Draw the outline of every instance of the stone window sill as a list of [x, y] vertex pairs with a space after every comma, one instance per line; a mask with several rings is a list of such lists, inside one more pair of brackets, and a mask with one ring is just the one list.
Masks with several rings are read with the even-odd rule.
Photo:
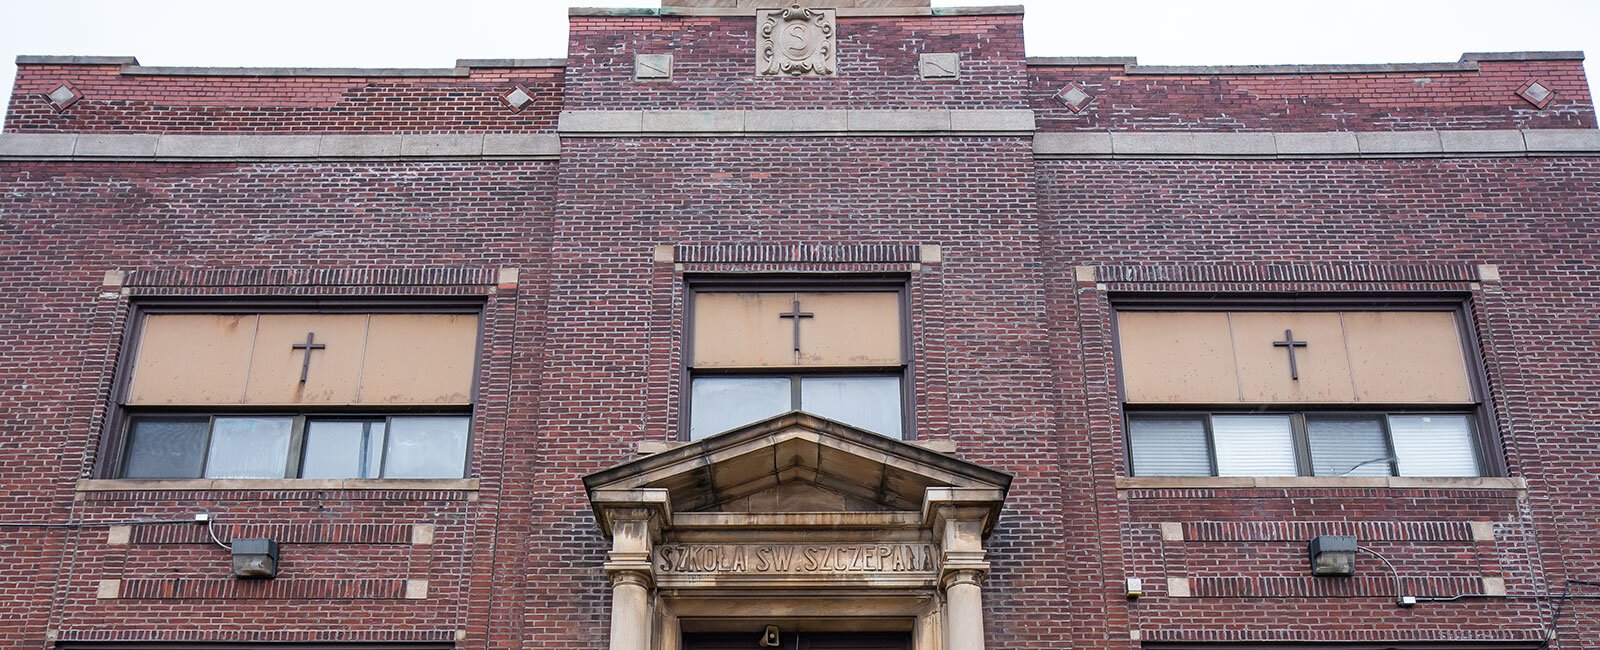
[[1461, 478], [1439, 477], [1116, 477], [1117, 489], [1273, 489], [1296, 488], [1327, 489], [1472, 489], [1495, 490], [1526, 490], [1526, 480], [1520, 477], [1481, 477]]
[[478, 491], [479, 478], [462, 479], [84, 479], [77, 482], [76, 488], [78, 492], [139, 491], [226, 491], [249, 490], [397, 490], [420, 491]]

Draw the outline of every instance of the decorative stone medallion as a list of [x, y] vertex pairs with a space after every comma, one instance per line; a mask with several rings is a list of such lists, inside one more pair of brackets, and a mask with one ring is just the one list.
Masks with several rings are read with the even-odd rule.
[[759, 75], [816, 76], [832, 76], [836, 70], [836, 44], [835, 11], [830, 9], [810, 9], [794, 4], [784, 10], [762, 10], [757, 12], [757, 71]]
[[1555, 91], [1537, 80], [1529, 80], [1518, 89], [1517, 95], [1537, 108], [1543, 109], [1557, 96]]
[[501, 96], [502, 101], [515, 112], [519, 113], [529, 107], [534, 103], [534, 96], [525, 86], [518, 84], [510, 91]]
[[45, 95], [48, 102], [56, 112], [62, 112], [81, 99], [83, 95], [71, 85], [66, 83], [62, 83]]
[[1053, 96], [1057, 101], [1074, 113], [1080, 113], [1088, 107], [1094, 99], [1080, 84], [1072, 83]]

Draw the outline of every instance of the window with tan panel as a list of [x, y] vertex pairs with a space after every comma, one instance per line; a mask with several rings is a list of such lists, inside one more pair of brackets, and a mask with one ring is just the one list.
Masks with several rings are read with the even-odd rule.
[[119, 422], [108, 457], [115, 460], [102, 474], [122, 478], [458, 478], [464, 476], [476, 371], [479, 318], [476, 306], [457, 306], [440, 311], [410, 312], [320, 311], [316, 313], [140, 309], [125, 361], [118, 402]]
[[763, 282], [699, 283], [690, 294], [689, 354], [686, 362], [689, 384], [687, 438], [698, 439], [794, 410], [804, 411], [890, 437], [904, 438], [909, 427], [903, 394], [909, 366], [904, 329], [904, 282], [840, 282], [823, 284], [783, 284]]
[[1122, 309], [1117, 312], [1118, 345], [1132, 474], [1148, 476], [1479, 476], [1486, 471], [1477, 370], [1465, 333], [1461, 309], [1265, 309]]

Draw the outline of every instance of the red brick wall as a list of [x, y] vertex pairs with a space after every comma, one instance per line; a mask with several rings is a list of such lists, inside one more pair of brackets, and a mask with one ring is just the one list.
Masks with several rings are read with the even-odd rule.
[[[104, 529], [6, 529], [2, 552], [18, 566], [0, 584], [13, 617], [0, 633], [6, 647], [36, 647], [46, 626], [69, 638], [142, 637], [169, 626], [196, 638], [251, 639], [261, 629], [289, 638], [442, 639], [465, 628], [463, 647], [602, 648], [606, 631], [602, 541], [582, 496], [579, 475], [632, 457], [634, 442], [673, 437], [682, 286], [671, 266], [652, 263], [649, 249], [659, 243], [938, 243], [945, 259], [912, 274], [920, 436], [955, 439], [963, 457], [1017, 475], [1010, 507], [993, 539], [995, 572], [986, 589], [995, 648], [1126, 647], [1130, 625], [1153, 639], [1529, 638], [1549, 610], [1521, 599], [1425, 604], [1401, 612], [1369, 578], [1349, 597], [1167, 599], [1160, 576], [1191, 575], [1197, 594], [1304, 587], [1300, 540], [1236, 538], [1160, 542], [1158, 522], [1455, 522], [1417, 540], [1375, 540], [1409, 575], [1453, 578], [1422, 587], [1460, 592], [1469, 579], [1503, 574], [1513, 595], [1529, 596], [1599, 572], [1588, 424], [1595, 419], [1597, 345], [1583, 325], [1594, 320], [1596, 248], [1585, 218], [1600, 202], [1600, 165], [1583, 158], [1269, 162], [1032, 161], [1025, 138], [809, 140], [809, 167], [792, 166], [790, 152], [761, 140], [573, 140], [561, 164], [474, 163], [162, 165], [5, 163], [5, 317], [12, 341], [0, 355], [9, 444], [0, 462], [7, 521], [118, 521], [217, 512], [225, 523], [439, 525], [435, 546], [320, 540], [285, 545], [284, 579], [313, 594], [363, 587], [384, 598], [232, 599], [94, 599], [99, 579], [224, 578], [226, 554], [201, 542], [138, 537], [128, 546], [107, 546]], [[1504, 282], [1474, 299], [1511, 470], [1533, 484], [1526, 499], [1504, 491], [1404, 490], [1115, 491], [1111, 482], [1123, 465], [1104, 292], [1072, 283], [1074, 265], [1262, 264], [1500, 264]], [[87, 471], [125, 299], [97, 295], [103, 270], [233, 267], [470, 267], [468, 282], [403, 290], [351, 276], [343, 287], [178, 273], [134, 275], [135, 294], [479, 293], [490, 299], [489, 337], [473, 464], [485, 486], [477, 502], [434, 493], [109, 493], [74, 502], [70, 484]], [[1413, 280], [1187, 284], [1192, 291], [1468, 289], [1465, 282]], [[1569, 604], [1568, 647], [1595, 647], [1593, 606]], [[893, 264], [696, 264], [692, 270], [896, 268]], [[428, 577], [429, 601], [392, 600], [394, 585], [359, 581]], [[497, 266], [523, 267], [523, 287], [507, 294], [486, 284]], [[1123, 576], [1149, 578], [1151, 596], [1130, 606], [1118, 592]], [[1461, 540], [1460, 522], [1497, 521], [1494, 542]], [[1217, 585], [1200, 577], [1285, 578], [1291, 587]], [[149, 594], [172, 583], [128, 584]]]
[[[692, 262], [688, 273], [882, 271], [910, 276], [918, 437], [955, 440], [963, 458], [1016, 475], [1008, 507], [994, 535], [986, 602], [993, 649], [1134, 648], [1130, 628], [1153, 640], [1534, 639], [1563, 580], [1600, 578], [1600, 502], [1595, 499], [1600, 342], [1596, 340], [1600, 162], [1593, 158], [1249, 161], [1034, 161], [1028, 137], [826, 138], [567, 139], [558, 162], [0, 163], [0, 332], [0, 445], [0, 648], [41, 648], [48, 630], [63, 639], [316, 640], [455, 640], [461, 648], [603, 649], [608, 618], [601, 537], [583, 496], [580, 475], [634, 457], [637, 441], [673, 439], [678, 415], [683, 273], [651, 259], [657, 244], [940, 244], [944, 260], [914, 269], [904, 262]], [[1125, 466], [1107, 293], [1145, 290], [1243, 294], [1445, 292], [1469, 296], [1510, 473], [1528, 478], [1531, 490], [1116, 490]], [[74, 481], [90, 473], [130, 299], [159, 295], [480, 295], [487, 303], [471, 468], [483, 484], [474, 501], [461, 493], [317, 491], [75, 494]], [[1581, 80], [1560, 76], [1558, 104], [1535, 116], [1503, 92], [1532, 65], [1570, 76], [1576, 63], [1485, 64], [1482, 85], [1430, 75], [1442, 94], [1414, 96], [1412, 75], [1371, 80], [1387, 88], [1354, 107], [1322, 77], [1180, 79], [1193, 93], [1128, 81], [1104, 69], [1096, 107], [1073, 119], [1039, 105], [1055, 82], [1026, 85], [1017, 16], [843, 20], [841, 79], [752, 81], [747, 19], [574, 19], [568, 108], [1037, 107], [1047, 128], [1363, 129], [1593, 126]], [[556, 109], [554, 72], [517, 70], [461, 79], [158, 78], [119, 75], [113, 67], [23, 67], [7, 128], [13, 131], [550, 131]], [[1502, 575], [1514, 597], [1394, 608], [1371, 575], [1335, 588], [1303, 578], [1299, 523], [1340, 528], [1384, 531], [1372, 540], [1424, 589], [1460, 594], [1478, 577]], [[223, 551], [166, 526], [112, 546], [101, 523], [187, 517], [204, 510], [231, 522], [287, 526], [282, 583], [265, 586], [231, 584]], [[917, 80], [913, 42], [967, 54], [962, 85]], [[670, 47], [682, 55], [672, 84], [635, 84], [628, 52]], [[1571, 602], [1561, 648], [1600, 648], [1600, 606]], [[545, 84], [541, 107], [517, 117], [497, 104], [505, 74]], [[1074, 266], [1165, 268], [1164, 282], [1078, 283]], [[45, 113], [38, 94], [66, 75], [90, 97], [63, 116]], [[1256, 522], [1268, 532], [1193, 526], [1183, 542], [1161, 541], [1160, 522]], [[1218, 87], [1276, 91], [1273, 102], [1206, 104]], [[1168, 599], [1161, 578], [1182, 574], [1205, 599]], [[394, 599], [400, 578], [428, 578], [428, 600]], [[398, 543], [410, 524], [438, 525], [435, 545]], [[99, 286], [107, 269], [133, 270], [128, 297]], [[1132, 604], [1121, 595], [1123, 577], [1147, 578], [1151, 596]], [[1461, 524], [1495, 521], [1495, 541], [1462, 539]], [[101, 579], [122, 579], [132, 599], [95, 599]], [[1498, 263], [1504, 281], [1473, 287], [1472, 267]], [[496, 289], [495, 268], [522, 268], [520, 287]], [[1228, 282], [1183, 273], [1189, 265], [1237, 271]], [[361, 525], [357, 540], [315, 525]], [[405, 89], [396, 104], [375, 100], [387, 85]], [[1264, 598], [1272, 590], [1309, 590], [1309, 597]], [[1121, 101], [1149, 109], [1108, 118]], [[209, 95], [230, 86], [247, 97]]]
[[[552, 132], [561, 103], [561, 68], [472, 69], [469, 77], [152, 76], [120, 74], [121, 66], [47, 65], [22, 64], [19, 69], [5, 123], [6, 132], [367, 133], [495, 133]], [[55, 110], [44, 96], [66, 82], [85, 96], [62, 113]], [[535, 99], [535, 103], [517, 113], [501, 99], [520, 83]]]
[[[785, 109], [852, 108], [891, 109], [922, 108], [1026, 108], [1027, 71], [1023, 61], [1022, 15], [978, 15], [920, 18], [838, 18], [838, 74], [831, 79], [755, 77], [755, 20], [750, 17], [671, 17], [661, 18], [571, 17], [565, 109]], [[961, 52], [961, 82], [920, 79], [918, 57], [923, 52]], [[674, 53], [674, 77], [669, 81], [636, 82], [632, 79], [634, 53]]]
[[[1041, 131], [1389, 131], [1463, 129], [1595, 128], [1594, 106], [1580, 60], [1540, 60], [1536, 61], [1482, 61], [1477, 72], [1398, 72], [1343, 74], [1164, 75], [1126, 74], [1122, 66], [1030, 66], [1030, 98]], [[1075, 115], [1052, 96], [1074, 83], [1096, 98], [1088, 108]], [[1515, 93], [1529, 80], [1537, 80], [1558, 93], [1544, 109], [1538, 109]]]
[[[1591, 476], [1600, 459], [1590, 431], [1600, 379], [1575, 369], [1600, 363], [1600, 345], [1582, 324], [1596, 320], [1594, 275], [1600, 263], [1590, 217], [1600, 206], [1600, 165], [1590, 159], [1330, 160], [1326, 161], [1040, 161], [1038, 187], [1054, 287], [1070, 286], [1073, 265], [1099, 265], [1105, 290], [1085, 285], [1053, 296], [1064, 399], [1063, 451], [1078, 460], [1068, 469], [1067, 538], [1099, 539], [1105, 575], [1087, 575], [1072, 594], [1082, 607], [1107, 606], [1113, 631], [1125, 620], [1155, 641], [1228, 641], [1459, 639], [1537, 639], [1551, 611], [1527, 597], [1561, 591], [1564, 579], [1595, 579], [1600, 520]], [[1179, 290], [1207, 295], [1320, 292], [1381, 298], [1396, 291], [1467, 294], [1494, 401], [1496, 422], [1511, 475], [1528, 478], [1530, 492], [1435, 490], [1113, 490], [1109, 482], [1125, 468], [1110, 329], [1110, 294]], [[1422, 604], [1406, 611], [1394, 607], [1384, 583], [1350, 585], [1360, 597], [1344, 597], [1305, 575], [1305, 534], [1273, 530], [1296, 522], [1329, 531], [1357, 522], [1385, 525], [1455, 522], [1449, 527], [1363, 533], [1363, 542], [1392, 556], [1413, 594], [1448, 596], [1467, 593], [1476, 578], [1502, 576], [1513, 598]], [[1568, 603], [1563, 647], [1600, 647], [1593, 601]], [[1160, 522], [1255, 522], [1259, 529], [1199, 540], [1192, 526], [1183, 542], [1161, 541]], [[1128, 605], [1116, 592], [1121, 577], [1142, 577], [1157, 596]], [[1165, 584], [1151, 576], [1191, 577], [1193, 591], [1213, 598], [1164, 599]], [[1497, 263], [1504, 281], [1473, 290], [1471, 264]], [[1467, 521], [1494, 521], [1494, 541], [1464, 540], [1458, 526]], [[1331, 595], [1305, 598], [1260, 598], [1295, 588]], [[1158, 281], [1129, 282], [1128, 267], [1142, 267]], [[1077, 644], [1101, 644], [1096, 631], [1074, 636]], [[1386, 575], [1365, 556], [1362, 576]], [[1204, 583], [1215, 577], [1241, 578], [1231, 584]]]
[[[536, 438], [530, 414], [537, 385], [539, 282], [520, 290], [496, 290], [496, 268], [523, 265], [534, 278], [547, 247], [555, 168], [552, 162], [148, 165], [25, 163], [0, 164], [5, 236], [0, 321], [9, 342], [0, 353], [0, 402], [7, 407], [0, 467], [0, 556], [10, 567], [0, 579], [0, 648], [39, 647], [47, 628], [66, 640], [140, 639], [281, 640], [452, 640], [459, 629], [482, 648], [492, 619], [523, 603], [523, 560], [515, 551], [539, 523], [530, 516]], [[129, 298], [99, 288], [105, 269], [128, 269], [132, 295], [287, 296], [482, 296], [487, 302], [471, 473], [482, 478], [482, 492], [368, 491], [90, 493], [74, 500], [74, 481], [89, 474]], [[130, 545], [108, 545], [106, 523], [189, 517], [196, 512], [214, 513], [224, 540], [240, 525], [278, 525], [285, 540], [280, 584], [230, 584], [227, 552], [197, 537], [193, 525], [138, 527]], [[124, 594], [156, 597], [97, 600], [96, 588], [105, 579], [124, 579]], [[400, 600], [406, 578], [429, 580], [428, 600]], [[434, 545], [409, 545], [412, 524], [436, 525]], [[17, 527], [16, 522], [85, 525], [53, 528]], [[505, 500], [515, 505], [497, 526]]]

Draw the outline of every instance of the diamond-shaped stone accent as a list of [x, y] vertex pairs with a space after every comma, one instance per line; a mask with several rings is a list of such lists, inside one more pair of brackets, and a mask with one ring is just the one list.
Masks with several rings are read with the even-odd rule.
[[1536, 107], [1541, 109], [1545, 107], [1552, 101], [1556, 94], [1554, 90], [1537, 80], [1529, 80], [1517, 91], [1518, 95]]
[[1063, 89], [1054, 96], [1056, 100], [1074, 113], [1079, 113], [1086, 109], [1095, 98], [1088, 93], [1079, 85], [1075, 83]]
[[503, 100], [513, 109], [518, 112], [522, 111], [533, 103], [534, 98], [530, 92], [522, 86], [518, 85], [511, 91], [503, 96]]
[[82, 94], [68, 84], [61, 84], [46, 95], [47, 99], [55, 110], [60, 111], [64, 110], [82, 98]]
[[955, 79], [959, 77], [960, 53], [922, 53], [919, 59], [921, 77], [926, 80], [939, 79]]
[[673, 69], [673, 54], [637, 54], [635, 57], [634, 74], [636, 80], [665, 80], [671, 78]]

